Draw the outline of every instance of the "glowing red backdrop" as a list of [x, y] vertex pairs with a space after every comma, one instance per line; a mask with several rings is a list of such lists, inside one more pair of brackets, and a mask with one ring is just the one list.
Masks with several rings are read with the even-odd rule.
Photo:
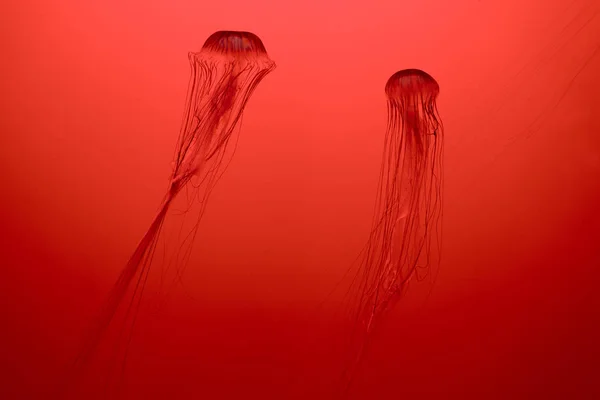
[[189, 399], [331, 399], [340, 370], [340, 342], [347, 327], [335, 312], [340, 295], [318, 306], [348, 268], [367, 238], [375, 197], [386, 119], [384, 84], [399, 68], [423, 68], [440, 84], [439, 108], [446, 128], [443, 262], [431, 296], [424, 300], [417, 286], [378, 332], [350, 397], [360, 399], [391, 398], [593, 398], [600, 395], [597, 379], [600, 352], [597, 284], [600, 264], [600, 55], [600, 7], [594, 0], [422, 1], [102, 1], [7, 1], [0, 13], [2, 36], [0, 144], [1, 179], [0, 246], [2, 312], [0, 395], [2, 399], [49, 398], [77, 351], [81, 338], [153, 215], [166, 187], [189, 79], [188, 51], [198, 51], [208, 36], [216, 30], [247, 30], [259, 35], [278, 68], [263, 80], [248, 103], [235, 158], [213, 193], [182, 282], [166, 299], [150, 289], [144, 301], [162, 301], [161, 307], [148, 308], [137, 323], [126, 372], [126, 398]]

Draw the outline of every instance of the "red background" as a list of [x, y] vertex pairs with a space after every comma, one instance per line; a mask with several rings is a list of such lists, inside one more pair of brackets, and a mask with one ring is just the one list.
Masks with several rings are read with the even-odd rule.
[[249, 30], [260, 36], [278, 68], [261, 83], [247, 107], [236, 157], [213, 193], [184, 281], [162, 310], [139, 321], [127, 373], [129, 398], [259, 398], [264, 399], [331, 398], [340, 369], [339, 341], [345, 326], [329, 313], [335, 302], [317, 307], [351, 263], [367, 237], [377, 181], [386, 117], [384, 84], [400, 68], [421, 68], [434, 76], [442, 87], [438, 105], [446, 127], [444, 261], [429, 301], [409, 296], [376, 338], [353, 393], [354, 398], [595, 398], [600, 395], [598, 327], [600, 128], [600, 20], [597, 1], [474, 0], [374, 1], [105, 1], [101, 2], [10, 0], [0, 10], [2, 93], [0, 160], [2, 187], [0, 222], [1, 355], [0, 398], [46, 398], [75, 353], [82, 334], [151, 219], [164, 192], [180, 122], [189, 74], [187, 51], [197, 51], [214, 30]]

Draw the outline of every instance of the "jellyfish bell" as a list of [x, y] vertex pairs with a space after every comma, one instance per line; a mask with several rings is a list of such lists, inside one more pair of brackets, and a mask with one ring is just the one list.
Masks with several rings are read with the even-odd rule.
[[245, 53], [253, 57], [260, 55], [264, 56], [268, 58], [266, 50], [264, 45], [259, 37], [253, 33], [245, 31], [217, 31], [207, 38], [202, 48], [202, 51], [208, 51], [223, 55], [231, 55], [236, 58]]
[[393, 74], [388, 80], [385, 87], [386, 95], [390, 98], [394, 98], [414, 96], [427, 97], [436, 97], [439, 93], [439, 85], [431, 75], [419, 69], [404, 69]]

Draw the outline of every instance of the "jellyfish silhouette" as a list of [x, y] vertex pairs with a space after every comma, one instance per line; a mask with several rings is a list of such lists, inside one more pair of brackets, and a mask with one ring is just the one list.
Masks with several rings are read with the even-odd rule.
[[225, 154], [235, 129], [239, 126], [244, 110], [250, 97], [263, 78], [276, 68], [275, 63], [270, 59], [260, 38], [253, 33], [234, 31], [219, 31], [209, 37], [199, 52], [189, 52], [191, 73], [182, 125], [176, 148], [167, 190], [154, 218], [120, 274], [112, 289], [95, 325], [76, 361], [76, 370], [80, 372], [93, 354], [106, 331], [113, 321], [117, 312], [123, 310], [125, 324], [120, 334], [125, 342], [125, 358], [129, 340], [135, 320], [162, 227], [171, 205], [184, 188], [192, 190], [196, 194], [190, 198], [200, 200], [200, 213], [192, 231], [185, 239], [188, 243], [193, 241], [209, 195], [215, 184], [227, 166]]
[[432, 275], [432, 267], [439, 263], [441, 233], [443, 166], [443, 126], [436, 103], [439, 92], [439, 85], [429, 74], [417, 69], [406, 69], [396, 73], [389, 78], [385, 88], [388, 107], [388, 121], [374, 217], [370, 237], [359, 258], [359, 268], [351, 286], [354, 327], [351, 341], [354, 345], [353, 358], [343, 375], [344, 393], [348, 392], [354, 374], [361, 361], [367, 341], [375, 323], [402, 297], [413, 279], [422, 280]]

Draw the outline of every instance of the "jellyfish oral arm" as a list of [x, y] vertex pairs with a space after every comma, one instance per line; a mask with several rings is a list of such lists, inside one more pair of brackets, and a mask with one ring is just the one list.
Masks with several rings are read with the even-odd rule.
[[206, 146], [203, 146], [198, 139], [194, 138], [193, 141], [185, 153], [181, 162], [173, 161], [173, 170], [168, 192], [175, 196], [184, 185], [194, 176], [199, 176], [204, 169], [206, 162]]

